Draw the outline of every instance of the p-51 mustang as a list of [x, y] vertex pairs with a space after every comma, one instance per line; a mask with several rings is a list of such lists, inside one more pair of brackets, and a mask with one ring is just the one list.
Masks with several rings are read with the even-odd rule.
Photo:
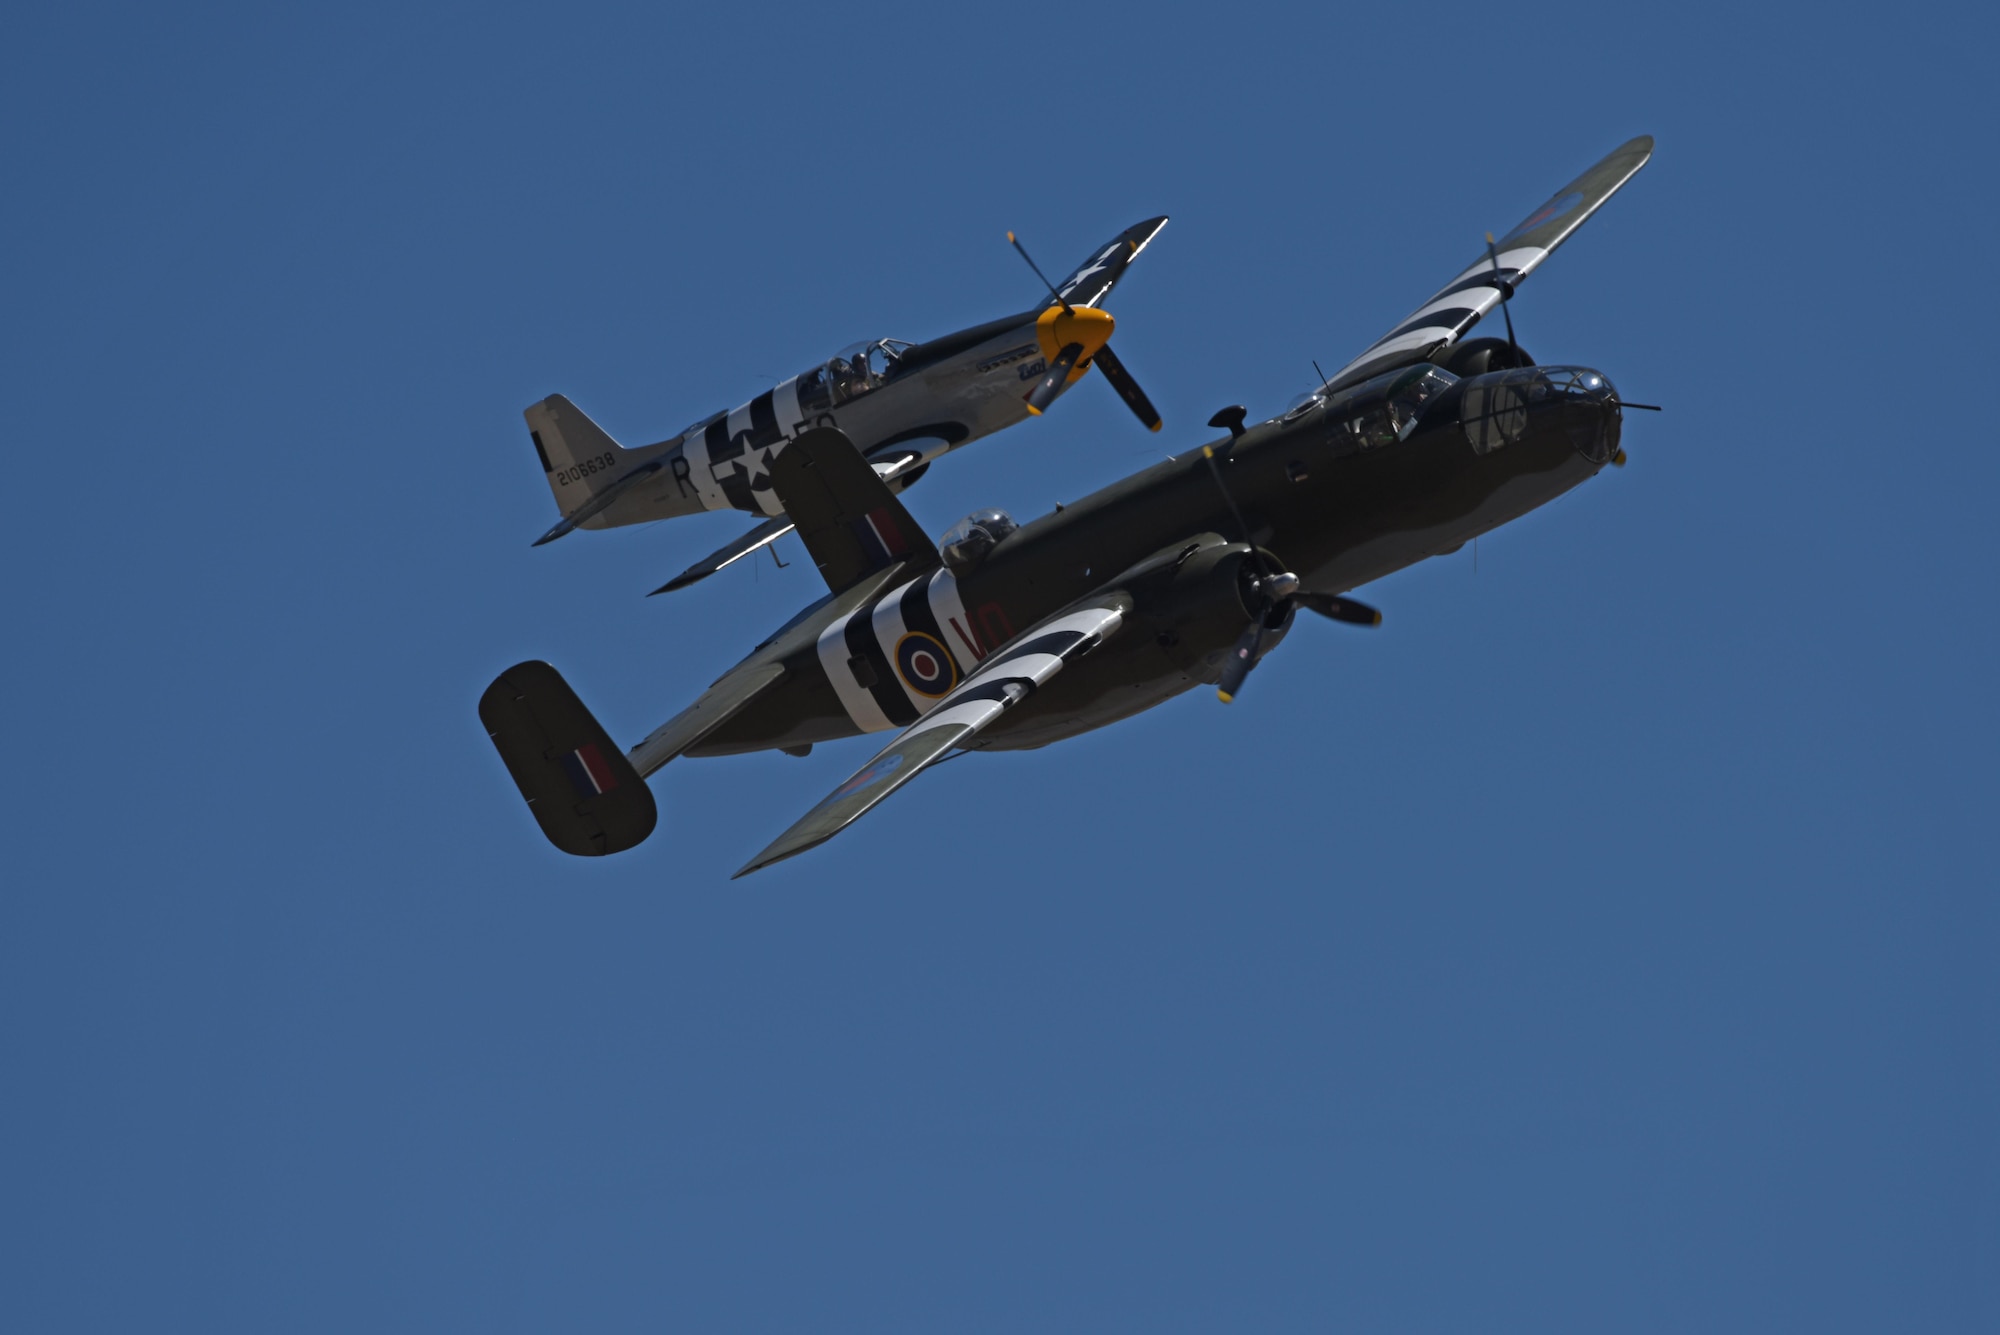
[[646, 839], [657, 819], [645, 778], [675, 758], [775, 749], [803, 755], [816, 743], [866, 732], [894, 732], [890, 743], [740, 870], [739, 876], [824, 842], [952, 750], [1036, 748], [1136, 714], [1203, 682], [1229, 701], [1302, 610], [1364, 626], [1380, 618], [1346, 591], [1443, 552], [1552, 500], [1624, 457], [1621, 400], [1605, 375], [1583, 367], [1534, 365], [1510, 338], [1460, 340], [1651, 157], [1651, 138], [1629, 141], [1571, 183], [1379, 341], [1285, 414], [1245, 429], [1241, 407], [1216, 414], [1230, 437], [1155, 465], [1023, 527], [996, 510], [973, 514], [933, 545], [850, 438], [832, 427], [806, 430], [769, 467], [771, 486], [832, 591], [774, 633], [687, 709], [623, 754], [552, 666], [530, 661], [502, 673], [480, 700], [481, 719], [545, 834], [561, 850], [582, 855], [618, 852]]
[[765, 521], [653, 592], [664, 592], [694, 583], [786, 534], [793, 528], [771, 480], [770, 465], [788, 443], [811, 428], [839, 428], [897, 492], [909, 486], [942, 454], [1040, 413], [1095, 364], [1149, 429], [1159, 429], [1159, 415], [1107, 344], [1116, 323], [1100, 306], [1130, 264], [1169, 220], [1159, 216], [1131, 227], [1098, 249], [1057, 287], [1044, 306], [917, 344], [887, 338], [858, 343], [734, 409], [699, 420], [666, 442], [624, 450], [564, 396], [554, 395], [524, 411], [532, 439], [562, 517], [535, 545], [554, 540], [579, 527], [601, 529], [711, 510], [737, 509]]

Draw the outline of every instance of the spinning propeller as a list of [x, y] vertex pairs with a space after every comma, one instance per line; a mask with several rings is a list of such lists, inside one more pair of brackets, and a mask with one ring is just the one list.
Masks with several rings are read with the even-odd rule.
[[[1261, 572], [1250, 584], [1250, 596], [1254, 600], [1253, 619], [1225, 661], [1217, 692], [1222, 703], [1231, 703], [1262, 655], [1266, 637], [1271, 631], [1282, 628], [1295, 610], [1302, 608], [1339, 622], [1364, 626], [1380, 625], [1382, 618], [1378, 610], [1348, 597], [1302, 589], [1298, 575], [1273, 569], [1269, 559], [1250, 537], [1250, 532], [1222, 476], [1213, 447], [1203, 445], [1202, 454], [1240, 532]], [[1231, 430], [1232, 440], [1242, 434], [1245, 411], [1239, 406], [1218, 411], [1208, 425]]]
[[1048, 364], [1046, 372], [1026, 397], [1029, 411], [1038, 416], [1054, 401], [1078, 366], [1097, 365], [1118, 395], [1150, 431], [1159, 431], [1163, 422], [1151, 402], [1107, 344], [1116, 324], [1110, 313], [1091, 307], [1072, 307], [1030, 257], [1011, 230], [1006, 237], [1049, 290], [1057, 305], [1044, 311], [1037, 321], [1037, 336]]
[[1487, 231], [1486, 236], [1490, 261], [1493, 269], [1495, 286], [1499, 292], [1510, 348], [1518, 354], [1519, 348], [1511, 321], [1509, 305], [1515, 290], [1514, 284], [1504, 278], [1498, 261], [1496, 244], [1492, 231]]

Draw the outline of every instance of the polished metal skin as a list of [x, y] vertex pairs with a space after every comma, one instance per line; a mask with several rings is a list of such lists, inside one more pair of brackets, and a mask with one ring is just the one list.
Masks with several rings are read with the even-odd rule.
[[765, 521], [655, 592], [691, 584], [791, 531], [769, 479], [772, 461], [804, 431], [829, 426], [843, 431], [897, 491], [912, 485], [943, 454], [1035, 416], [1096, 365], [1149, 428], [1158, 429], [1159, 419], [1107, 346], [1116, 322], [1100, 306], [1132, 263], [1169, 220], [1158, 216], [1129, 228], [1093, 252], [1039, 307], [920, 343], [884, 338], [857, 343], [729, 411], [701, 418], [667, 441], [624, 449], [565, 396], [553, 395], [524, 410], [531, 440], [562, 518], [535, 543], [541, 546], [578, 528], [603, 529], [716, 510], [736, 509]]

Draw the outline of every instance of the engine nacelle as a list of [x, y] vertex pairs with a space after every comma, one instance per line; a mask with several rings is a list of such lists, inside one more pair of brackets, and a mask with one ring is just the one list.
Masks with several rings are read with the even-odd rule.
[[1432, 363], [1461, 378], [1466, 378], [1491, 372], [1536, 365], [1534, 361], [1524, 350], [1502, 338], [1480, 338], [1461, 342], [1432, 359]]
[[[1246, 544], [1225, 542], [1215, 535], [1205, 535], [1176, 562], [1129, 586], [1135, 602], [1134, 613], [1142, 628], [1181, 673], [1208, 682], [1218, 678], [1222, 660], [1250, 624], [1260, 602], [1254, 594], [1255, 583], [1267, 569]], [[1266, 651], [1278, 643], [1290, 626], [1289, 606], [1267, 625]], [[1282, 568], [1267, 554], [1268, 569]]]

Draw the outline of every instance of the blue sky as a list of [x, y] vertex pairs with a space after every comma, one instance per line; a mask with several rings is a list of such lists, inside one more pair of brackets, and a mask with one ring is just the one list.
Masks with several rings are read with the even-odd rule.
[[[14, 738], [0, 867], [0, 1307], [19, 1330], [1979, 1330], [2000, 1322], [1994, 755], [1994, 334], [1982, 308], [1993, 226], [1989, 11], [1972, 6], [1340, 11], [1307, 7], [919, 11], [458, 6], [292, 11], [69, 6], [11, 24], [1, 362], [11, 410], [5, 682]], [[727, 875], [867, 756], [869, 743], [673, 765], [656, 778], [662, 828], [634, 854], [578, 863], [542, 843], [476, 723], [479, 690], [522, 657], [556, 661], [620, 738], [636, 740], [819, 590], [809, 563], [746, 565], [669, 599], [640, 596], [738, 528], [727, 516], [527, 546], [554, 518], [519, 411], [560, 390], [628, 443], [662, 436], [862, 337], [926, 338], [1033, 302], [1009, 227], [1053, 270], [1145, 215], [1174, 217], [1114, 298], [1120, 351], [1168, 421], [1148, 438], [1102, 385], [937, 467], [908, 500], [933, 532], [986, 504], [1030, 517], [1203, 438], [1218, 406], [1270, 412], [1364, 346], [1564, 181], [1636, 132], [1659, 137], [1656, 160], [1521, 291], [1514, 318], [1531, 353], [1603, 368], [1629, 397], [1668, 406], [1628, 425], [1630, 463], [1480, 543], [1369, 588], [1382, 631], [1301, 625], [1229, 709], [1204, 691], [1057, 749], [955, 762], [817, 852], [733, 885]]]

